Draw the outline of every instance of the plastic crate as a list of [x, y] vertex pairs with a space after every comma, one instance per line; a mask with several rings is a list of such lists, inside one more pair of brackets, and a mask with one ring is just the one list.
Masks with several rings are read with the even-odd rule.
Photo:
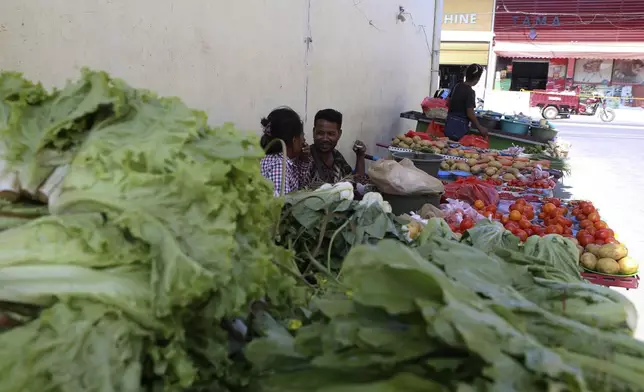
[[639, 275], [625, 277], [611, 276], [586, 272], [582, 272], [582, 276], [586, 279], [592, 283], [608, 287], [618, 287], [628, 289], [637, 289], [639, 286]]

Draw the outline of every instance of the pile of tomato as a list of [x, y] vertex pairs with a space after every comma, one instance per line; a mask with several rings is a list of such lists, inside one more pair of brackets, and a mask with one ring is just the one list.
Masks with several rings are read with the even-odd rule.
[[573, 203], [572, 213], [579, 223], [580, 230], [578, 232], [576, 237], [582, 247], [591, 244], [603, 245], [610, 243], [620, 243], [615, 238], [615, 234], [613, 230], [609, 228], [606, 222], [602, 221], [599, 213], [591, 202], [585, 201]]
[[516, 179], [517, 180], [512, 180], [507, 183], [509, 186], [525, 188], [540, 189], [553, 189], [556, 185], [555, 181], [551, 179], [542, 179], [532, 180], [526, 183], [520, 180]]
[[500, 220], [507, 230], [511, 232], [522, 241], [533, 235], [543, 236], [546, 232], [546, 227], [531, 223], [535, 216], [534, 206], [523, 199], [517, 199], [515, 203], [511, 205], [509, 209], [510, 211], [509, 215], [502, 215]]
[[574, 223], [571, 219], [567, 218], [569, 211], [565, 206], [562, 206], [561, 200], [554, 198], [544, 199], [544, 203], [538, 216], [543, 222], [545, 226], [545, 234], [559, 234], [568, 237], [572, 237], [573, 233], [572, 227]]

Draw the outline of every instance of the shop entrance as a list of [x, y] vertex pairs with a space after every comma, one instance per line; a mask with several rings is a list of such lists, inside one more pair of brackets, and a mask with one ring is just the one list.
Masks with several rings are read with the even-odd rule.
[[545, 90], [547, 85], [548, 77], [549, 61], [515, 61], [512, 62], [512, 80], [510, 89], [511, 91], [530, 90]]

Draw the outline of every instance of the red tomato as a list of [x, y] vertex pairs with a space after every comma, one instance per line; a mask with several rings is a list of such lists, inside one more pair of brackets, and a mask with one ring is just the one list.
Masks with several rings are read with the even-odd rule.
[[565, 228], [564, 231], [564, 235], [569, 236], [573, 237], [572, 236], [573, 232], [572, 233], [572, 229], [568, 228]]
[[597, 212], [593, 212], [588, 215], [588, 219], [594, 223], [600, 221], [600, 217], [598, 213]]
[[460, 230], [464, 231], [469, 229], [473, 227], [474, 226], [474, 222], [471, 218], [467, 217], [461, 221], [460, 227], [459, 225]]
[[491, 205], [486, 207], [485, 206], [485, 211], [491, 211], [489, 212], [496, 213], [497, 211], [497, 207], [495, 206]]
[[533, 220], [535, 216], [535, 214], [533, 210], [527, 210], [529, 211], [524, 211], [524, 216], [529, 220]]
[[548, 225], [545, 230], [545, 234], [557, 234], [557, 227], [553, 225]]
[[538, 215], [538, 218], [543, 220], [544, 219], [546, 218], [546, 214], [544, 212], [540, 212]]
[[616, 238], [610, 237], [605, 240], [606, 245], [607, 244], [619, 244], [620, 242], [615, 239]]
[[591, 226], [585, 229], [587, 233], [593, 236], [595, 235], [597, 231], [594, 227], [595, 226]]
[[519, 238], [521, 242], [525, 242], [526, 241], [528, 237], [528, 233], [526, 231], [519, 229], [514, 234]]
[[594, 223], [594, 227], [599, 230], [600, 229], [608, 229], [608, 226], [606, 222], [602, 221], [599, 221]]
[[510, 221], [505, 226], [506, 229], [512, 232], [518, 230], [519, 228], [518, 224], [516, 222]]
[[594, 212], [595, 210], [595, 208], [591, 205], [585, 205], [582, 209], [583, 214], [588, 215]]
[[522, 219], [524, 220], [519, 221], [519, 227], [524, 230], [531, 228], [532, 225], [531, 222], [526, 219]]
[[594, 244], [599, 245], [605, 245], [606, 243], [605, 241], [600, 239], [596, 239], [595, 241], [594, 239]]
[[606, 229], [609, 233], [610, 234], [609, 237], [613, 237], [614, 239], [615, 235], [615, 234], [613, 230], [608, 228], [609, 229]]
[[542, 210], [544, 212], [547, 214], [548, 214], [553, 211], [557, 208], [554, 204], [550, 203], [547, 203], [543, 205]]
[[586, 215], [582, 213], [582, 214], [577, 215], [576, 218], [578, 221], [582, 221], [587, 219], [587, 215]]
[[558, 215], [562, 216], [566, 216], [568, 214], [568, 210], [564, 207], [560, 207], [556, 209]]
[[515, 203], [513, 204], [511, 204], [509, 208], [509, 211], [513, 211], [518, 210], [516, 211], [522, 212], [522, 210], [521, 206]]
[[595, 238], [601, 240], [605, 241], [609, 238], [612, 237], [608, 229], [598, 229], [595, 234]]
[[593, 243], [594, 239], [594, 237], [588, 234], [585, 234], [580, 237], [578, 236], [577, 238], [579, 242], [580, 245], [584, 247], [588, 245], [589, 244]]
[[475, 209], [480, 209], [478, 210], [485, 208], [485, 203], [481, 200], [476, 200], [473, 205]]
[[506, 224], [510, 221], [508, 215], [503, 215], [500, 219], [501, 223]]
[[527, 205], [527, 201], [525, 199], [521, 198], [520, 198], [516, 200], [516, 204], [518, 205], [525, 206]]
[[593, 226], [593, 222], [587, 219], [580, 222], [580, 226], [583, 230], [584, 229], [588, 227]]

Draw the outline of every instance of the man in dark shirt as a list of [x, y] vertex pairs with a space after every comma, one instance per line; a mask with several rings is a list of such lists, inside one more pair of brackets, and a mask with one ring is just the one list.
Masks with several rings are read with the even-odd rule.
[[445, 129], [445, 135], [453, 141], [458, 141], [468, 133], [470, 123], [484, 136], [488, 135], [488, 130], [479, 123], [474, 111], [476, 99], [476, 95], [472, 87], [476, 85], [480, 80], [483, 71], [483, 67], [477, 64], [471, 64], [466, 70], [466, 81], [456, 85], [452, 91], [448, 100], [449, 109]]
[[342, 114], [336, 110], [330, 109], [324, 109], [317, 113], [314, 120], [313, 137], [314, 143], [311, 147], [312, 168], [311, 177], [312, 183], [328, 183], [333, 184], [353, 174], [355, 182], [362, 182], [365, 177], [365, 165], [366, 147], [360, 140], [354, 143], [353, 149], [356, 154], [356, 161], [355, 172], [342, 155], [336, 148], [338, 142], [342, 134]]

